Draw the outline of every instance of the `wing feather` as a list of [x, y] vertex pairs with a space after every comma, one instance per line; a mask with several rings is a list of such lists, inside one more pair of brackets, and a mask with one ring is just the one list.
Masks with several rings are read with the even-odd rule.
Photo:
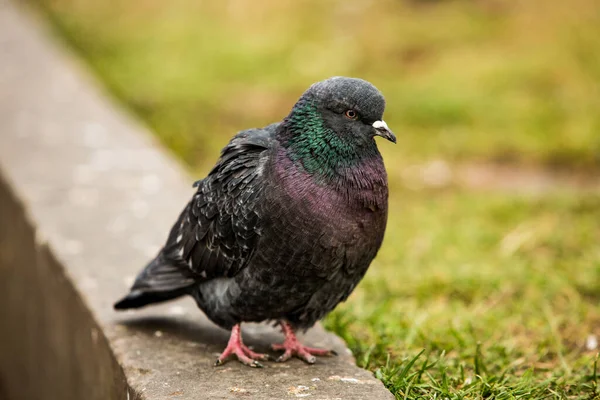
[[275, 125], [261, 130], [256, 129], [241, 132], [223, 149], [220, 159], [206, 178], [196, 182], [197, 192], [182, 213], [178, 221], [173, 228], [166, 244], [164, 254], [181, 256], [180, 260], [174, 260], [176, 264], [185, 266], [199, 281], [218, 277], [233, 276], [246, 265], [251, 258], [260, 233], [261, 219], [259, 203], [264, 184], [263, 170], [274, 142], [273, 135]]

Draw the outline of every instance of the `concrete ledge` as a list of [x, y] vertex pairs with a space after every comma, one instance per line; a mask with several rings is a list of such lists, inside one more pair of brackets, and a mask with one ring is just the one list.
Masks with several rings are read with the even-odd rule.
[[[190, 298], [137, 312], [116, 314], [111, 304], [126, 291], [135, 274], [160, 247], [173, 220], [192, 193], [192, 178], [185, 175], [177, 162], [163, 152], [146, 129], [112, 105], [79, 66], [48, 37], [48, 32], [11, 2], [0, 0], [0, 322], [0, 399], [199, 399], [258, 398], [278, 399], [300, 397], [319, 399], [389, 399], [393, 396], [369, 372], [357, 368], [343, 342], [319, 326], [307, 333], [304, 343], [337, 349], [341, 356], [320, 360], [313, 367], [296, 360], [283, 364], [268, 363], [267, 369], [254, 370], [233, 362], [216, 369], [211, 364], [226, 344], [229, 333], [209, 323]], [[248, 325], [243, 332], [248, 343], [261, 351], [273, 340], [282, 340], [278, 332], [266, 325]]]

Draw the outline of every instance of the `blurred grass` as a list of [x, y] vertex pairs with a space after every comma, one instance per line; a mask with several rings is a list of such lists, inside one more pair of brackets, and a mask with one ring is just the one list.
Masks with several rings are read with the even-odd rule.
[[345, 1], [264, 2], [175, 0], [167, 3], [156, 0], [113, 0], [98, 2], [86, 0], [31, 0], [41, 4], [64, 34], [85, 56], [119, 98], [153, 126], [161, 139], [191, 165], [207, 168], [232, 132], [250, 126], [261, 126], [284, 117], [299, 94], [313, 82], [334, 75], [359, 76], [372, 81], [385, 93], [388, 103], [386, 118], [399, 137], [399, 145], [392, 150], [399, 166], [435, 156], [451, 160], [491, 159], [587, 168], [600, 166], [600, 6], [596, 0], [576, 0], [569, 2], [534, 0], [524, 2], [498, 1]]
[[600, 196], [557, 191], [533, 197], [510, 193], [476, 193], [454, 189], [412, 191], [402, 187], [400, 173], [405, 167], [437, 158], [451, 162], [494, 161], [600, 170], [600, 4], [594, 0], [554, 1], [327, 1], [283, 2], [116, 0], [30, 0], [41, 6], [63, 37], [79, 51], [119, 100], [154, 128], [157, 135], [200, 176], [213, 164], [220, 149], [237, 130], [280, 120], [310, 83], [332, 75], [360, 76], [380, 87], [388, 101], [386, 120], [398, 135], [398, 146], [380, 143], [391, 178], [390, 220], [383, 248], [358, 290], [326, 320], [326, 325], [347, 339], [361, 365], [374, 371], [399, 398], [576, 399], [599, 398], [595, 368], [596, 349], [587, 342], [589, 336], [600, 337]]

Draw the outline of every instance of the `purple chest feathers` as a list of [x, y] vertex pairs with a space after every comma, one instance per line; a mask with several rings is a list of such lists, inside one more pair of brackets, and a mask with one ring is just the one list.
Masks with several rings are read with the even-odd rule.
[[388, 195], [386, 171], [380, 156], [367, 159], [357, 165], [340, 170], [333, 179], [322, 179], [309, 174], [295, 164], [281, 152], [273, 170], [274, 182], [278, 182], [270, 202], [273, 208], [279, 209], [277, 222], [286, 224], [290, 229], [301, 229], [307, 233], [314, 235], [315, 239], [328, 237], [341, 245], [379, 247], [383, 238], [387, 219]]

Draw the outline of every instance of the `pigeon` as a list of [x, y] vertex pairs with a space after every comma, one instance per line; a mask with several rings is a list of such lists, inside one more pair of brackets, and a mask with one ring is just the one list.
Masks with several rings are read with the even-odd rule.
[[171, 229], [164, 246], [137, 277], [129, 293], [113, 306], [118, 310], [137, 308], [190, 294], [212, 323], [232, 331], [227, 346], [214, 364], [221, 365], [231, 356], [251, 367], [262, 367], [261, 361], [270, 360], [268, 355], [254, 352], [243, 343], [240, 325], [244, 322], [267, 322], [279, 324], [284, 335], [283, 344], [272, 344], [272, 350], [284, 352], [276, 361], [283, 362], [294, 356], [312, 365], [318, 356], [334, 355], [334, 351], [304, 346], [295, 335], [298, 330], [305, 331], [347, 299], [364, 275], [381, 246], [387, 222], [388, 204], [387, 174], [374, 137], [380, 136], [396, 144], [396, 138], [383, 119], [385, 100], [380, 91], [369, 82], [358, 78], [334, 77], [309, 86], [282, 121], [262, 128], [240, 131], [223, 149], [216, 164], [207, 176], [193, 185], [197, 190]]

